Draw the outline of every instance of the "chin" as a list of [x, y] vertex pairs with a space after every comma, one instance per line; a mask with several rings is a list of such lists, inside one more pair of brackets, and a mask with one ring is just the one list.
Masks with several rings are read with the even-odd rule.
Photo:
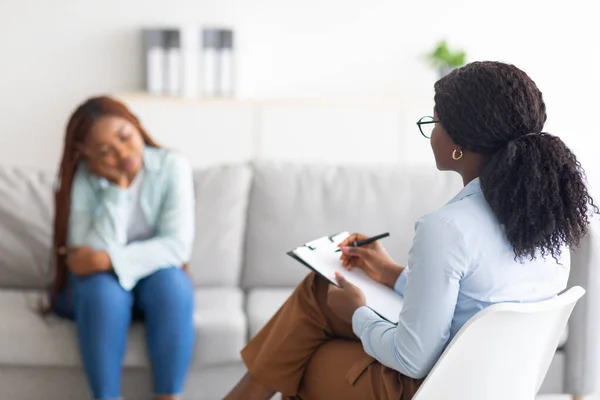
[[436, 168], [440, 171], [448, 171], [451, 169], [446, 167], [441, 164], [436, 160]]
[[142, 169], [143, 164], [140, 159], [136, 164], [129, 172], [136, 174]]

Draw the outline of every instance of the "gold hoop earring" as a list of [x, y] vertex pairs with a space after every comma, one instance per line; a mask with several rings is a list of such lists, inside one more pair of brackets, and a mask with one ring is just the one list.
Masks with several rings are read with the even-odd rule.
[[[452, 156], [453, 160], [457, 161], [461, 159], [463, 156], [463, 151], [460, 149], [456, 149], [452, 152]], [[457, 152], [460, 152], [460, 154], [457, 154]]]

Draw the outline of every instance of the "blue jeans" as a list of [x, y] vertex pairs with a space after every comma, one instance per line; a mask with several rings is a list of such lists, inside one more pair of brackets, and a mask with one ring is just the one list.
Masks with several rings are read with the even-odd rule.
[[119, 399], [120, 393], [122, 364], [125, 353], [127, 334], [132, 318], [141, 317], [145, 320], [147, 345], [152, 368], [155, 393], [161, 395], [176, 395], [181, 393], [190, 363], [195, 339], [193, 323], [193, 286], [185, 271], [179, 268], [162, 269], [139, 281], [132, 291], [124, 290], [113, 273], [102, 273], [84, 277], [69, 276], [70, 295], [61, 292], [56, 308], [57, 314], [75, 321], [77, 326], [79, 345], [85, 372], [95, 399]]

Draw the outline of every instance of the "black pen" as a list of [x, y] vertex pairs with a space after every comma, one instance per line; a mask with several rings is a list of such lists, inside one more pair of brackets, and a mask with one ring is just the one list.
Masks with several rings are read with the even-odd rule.
[[[371, 237], [363, 240], [355, 241], [353, 243], [349, 244], [349, 247], [358, 247], [372, 243], [378, 240], [389, 236], [390, 234], [386, 232], [382, 234]], [[336, 252], [340, 252], [342, 250], [337, 248]]]

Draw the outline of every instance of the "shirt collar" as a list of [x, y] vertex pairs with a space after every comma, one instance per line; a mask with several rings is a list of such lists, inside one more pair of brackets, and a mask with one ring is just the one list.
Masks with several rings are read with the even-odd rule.
[[482, 192], [479, 178], [475, 178], [464, 187], [454, 198], [450, 200], [447, 204], [451, 204], [459, 201], [465, 198]]

